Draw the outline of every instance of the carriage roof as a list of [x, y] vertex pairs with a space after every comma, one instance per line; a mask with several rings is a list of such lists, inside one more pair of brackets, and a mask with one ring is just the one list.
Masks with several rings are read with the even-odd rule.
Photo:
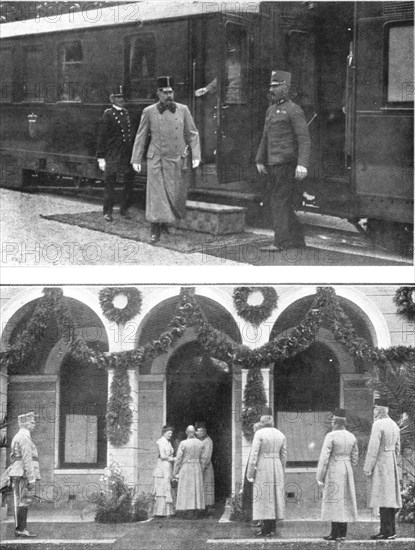
[[259, 12], [259, 1], [235, 2], [208, 2], [197, 0], [145, 0], [127, 4], [123, 3], [110, 7], [68, 13], [52, 14], [45, 17], [0, 24], [0, 38], [6, 38], [85, 29], [144, 22], [223, 12], [246, 15]]

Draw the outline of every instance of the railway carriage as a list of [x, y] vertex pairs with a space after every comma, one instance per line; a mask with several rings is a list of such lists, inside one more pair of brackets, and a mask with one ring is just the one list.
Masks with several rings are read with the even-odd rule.
[[[138, 125], [143, 108], [155, 101], [155, 76], [173, 73], [176, 83], [176, 100], [189, 105], [201, 135], [202, 167], [189, 176], [189, 196], [193, 199], [246, 206], [250, 225], [267, 225], [266, 183], [257, 174], [254, 161], [269, 100], [267, 92], [272, 67], [292, 71], [292, 99], [304, 108], [312, 138], [311, 164], [305, 187], [316, 196], [320, 212], [355, 220], [368, 219], [368, 230], [399, 243], [412, 242], [413, 220], [413, 2], [187, 2], [145, 1], [2, 24], [0, 41], [1, 83], [0, 110], [1, 120], [1, 186], [30, 190], [56, 190], [86, 195], [99, 195], [102, 183], [95, 157], [97, 123], [108, 102], [109, 89], [123, 85], [134, 127]], [[237, 55], [240, 69], [236, 89], [229, 56]], [[137, 190], [145, 188], [145, 174], [136, 177]], [[203, 95], [194, 95], [201, 87], [209, 90]]]

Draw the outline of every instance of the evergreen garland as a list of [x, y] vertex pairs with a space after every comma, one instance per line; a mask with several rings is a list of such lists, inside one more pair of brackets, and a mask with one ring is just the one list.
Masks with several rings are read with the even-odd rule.
[[[238, 314], [241, 318], [255, 326], [259, 326], [263, 322], [269, 317], [277, 306], [278, 296], [274, 288], [270, 287], [237, 287], [233, 293], [233, 299], [236, 310]], [[261, 304], [257, 305], [248, 305], [248, 298], [253, 292], [258, 292], [262, 294], [263, 300]]]
[[107, 437], [115, 447], [120, 447], [127, 444], [131, 435], [132, 413], [130, 406], [131, 400], [131, 388], [129, 379], [127, 366], [123, 365], [113, 372], [113, 378], [111, 384], [111, 392], [107, 408], [106, 421]]
[[242, 419], [242, 428], [244, 435], [248, 440], [252, 440], [254, 434], [253, 429], [253, 424], [258, 421], [261, 416], [262, 411], [267, 402], [262, 375], [260, 368], [256, 366], [248, 371], [247, 382], [244, 391]]
[[[142, 296], [140, 291], [133, 287], [106, 287], [99, 292], [99, 300], [104, 316], [110, 321], [119, 324], [125, 324], [141, 312]], [[127, 299], [127, 305], [123, 309], [115, 307], [113, 300], [118, 295], [124, 295]]]
[[415, 318], [415, 300], [414, 302], [415, 294], [415, 287], [401, 287], [397, 289], [394, 297], [394, 301], [397, 305], [397, 313], [406, 316], [408, 320], [413, 321]]

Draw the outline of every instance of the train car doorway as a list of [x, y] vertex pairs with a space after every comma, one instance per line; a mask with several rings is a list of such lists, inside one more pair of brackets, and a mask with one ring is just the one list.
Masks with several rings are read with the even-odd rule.
[[180, 347], [169, 360], [167, 367], [166, 384], [167, 422], [174, 426], [173, 445], [176, 450], [180, 441], [185, 438], [185, 430], [187, 426], [198, 421], [205, 421], [207, 425], [207, 431], [213, 442], [213, 452], [212, 461], [215, 474], [215, 499], [217, 503], [231, 494], [232, 473], [232, 426], [231, 422], [232, 400], [232, 377], [226, 364], [211, 357], [205, 353], [198, 342], [190, 342]]

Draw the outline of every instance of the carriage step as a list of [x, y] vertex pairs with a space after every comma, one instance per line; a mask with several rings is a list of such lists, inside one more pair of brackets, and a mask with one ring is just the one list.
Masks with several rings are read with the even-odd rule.
[[186, 217], [178, 222], [178, 228], [188, 230], [220, 235], [243, 232], [245, 227], [245, 220], [246, 208], [242, 207], [188, 200], [186, 203]]

